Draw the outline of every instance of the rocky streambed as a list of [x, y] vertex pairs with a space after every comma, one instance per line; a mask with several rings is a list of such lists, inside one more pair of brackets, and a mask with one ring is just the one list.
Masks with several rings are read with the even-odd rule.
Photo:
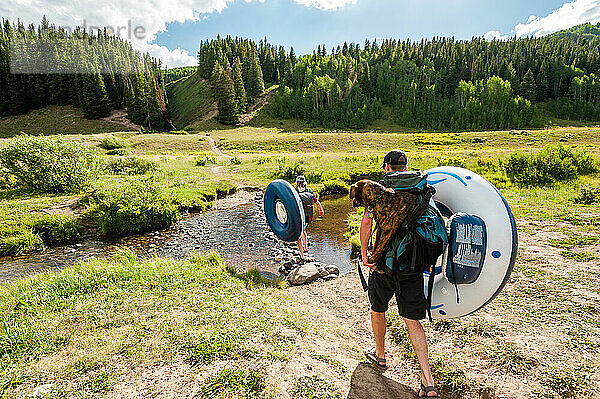
[[343, 235], [346, 230], [345, 221], [352, 209], [348, 196], [327, 198], [322, 201], [326, 213], [323, 219], [315, 219], [307, 231], [310, 245], [307, 261], [302, 260], [296, 244], [283, 243], [271, 233], [264, 216], [261, 190], [253, 187], [242, 187], [234, 194], [217, 201], [214, 207], [203, 213], [189, 216], [167, 229], [147, 234], [135, 235], [113, 240], [92, 237], [75, 244], [47, 249], [41, 252], [21, 256], [0, 258], [0, 281], [6, 281], [36, 272], [64, 267], [86, 258], [109, 256], [115, 247], [129, 247], [143, 258], [156, 255], [181, 259], [193, 252], [219, 251], [225, 262], [234, 266], [241, 273], [253, 267], [258, 268], [264, 276], [273, 278], [287, 276], [292, 284], [308, 283], [317, 279], [327, 279], [349, 272], [353, 266], [350, 260], [351, 247]]

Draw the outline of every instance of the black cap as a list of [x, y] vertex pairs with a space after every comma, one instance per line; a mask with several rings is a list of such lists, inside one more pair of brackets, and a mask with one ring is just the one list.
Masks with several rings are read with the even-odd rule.
[[394, 165], [407, 165], [407, 158], [406, 154], [402, 151], [398, 149], [393, 149], [395, 150], [392, 150], [386, 154], [383, 160], [383, 164], [380, 166], [383, 168], [385, 164]]

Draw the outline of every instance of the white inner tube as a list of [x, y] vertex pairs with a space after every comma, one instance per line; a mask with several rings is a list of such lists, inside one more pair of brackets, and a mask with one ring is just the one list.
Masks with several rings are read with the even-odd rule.
[[[469, 170], [453, 167], [438, 167], [426, 171], [428, 184], [436, 188], [436, 194], [432, 197], [443, 215], [463, 213], [474, 216], [473, 220], [483, 221], [483, 234], [484, 246], [478, 245], [482, 239], [481, 226], [464, 224], [455, 229], [459, 232], [451, 236], [448, 248], [438, 262], [431, 304], [432, 319], [441, 319], [456, 318], [471, 314], [484, 306], [499, 294], [510, 276], [517, 255], [517, 233], [514, 218], [506, 200], [494, 186], [481, 176]], [[450, 279], [453, 274], [465, 279], [457, 283], [459, 302], [454, 284]], [[426, 294], [429, 277], [427, 273], [424, 280]], [[454, 244], [455, 252], [451, 251]], [[449, 264], [454, 259], [454, 265]]]
[[288, 218], [287, 210], [285, 208], [284, 204], [280, 201], [276, 201], [275, 206], [275, 213], [277, 218], [282, 225], [286, 225]]

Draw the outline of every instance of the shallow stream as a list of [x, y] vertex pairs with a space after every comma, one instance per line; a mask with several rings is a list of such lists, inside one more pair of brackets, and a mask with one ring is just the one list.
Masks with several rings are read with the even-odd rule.
[[[216, 202], [213, 208], [205, 212], [189, 216], [167, 229], [147, 234], [135, 235], [113, 240], [96, 237], [89, 237], [75, 244], [50, 248], [36, 253], [11, 257], [0, 257], [0, 281], [7, 281], [41, 271], [61, 268], [91, 257], [108, 257], [116, 247], [128, 247], [135, 251], [142, 259], [155, 255], [180, 259], [184, 258], [193, 252], [218, 251], [226, 262], [235, 266], [238, 271], [244, 271], [251, 267], [257, 267], [267, 275], [278, 275], [279, 263], [273, 259], [272, 253], [281, 247], [281, 243], [269, 237], [270, 230], [267, 225], [262, 208], [262, 192], [251, 189], [241, 189], [235, 194]], [[320, 262], [338, 266], [342, 275], [353, 269], [350, 259], [351, 246], [344, 236], [347, 229], [347, 216], [353, 210], [350, 199], [346, 196], [325, 198], [322, 202], [325, 213], [325, 218], [315, 218], [307, 231], [310, 245], [309, 254]]]

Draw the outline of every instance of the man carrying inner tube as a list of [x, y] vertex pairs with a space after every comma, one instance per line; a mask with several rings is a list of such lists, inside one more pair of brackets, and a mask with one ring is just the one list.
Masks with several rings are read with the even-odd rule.
[[[376, 346], [366, 351], [366, 357], [382, 370], [388, 369], [385, 357], [386, 313], [390, 299], [395, 295], [397, 300], [398, 310], [406, 325], [411, 343], [418, 359], [421, 370], [421, 386], [418, 392], [418, 397], [440, 397], [435, 387], [429, 364], [427, 343], [424, 330], [419, 320], [426, 318], [427, 303], [424, 293], [424, 284], [422, 272], [394, 271], [390, 274], [377, 269], [376, 264], [369, 264], [367, 251], [372, 232], [373, 214], [366, 208], [360, 227], [361, 256], [363, 264], [371, 269], [368, 284], [368, 294], [371, 307], [371, 322]], [[392, 150], [384, 158], [382, 167], [386, 173], [405, 171], [407, 167], [407, 158], [404, 152], [397, 150]], [[397, 273], [396, 278], [393, 273]]]
[[305, 259], [304, 252], [308, 252], [308, 243], [306, 229], [311, 223], [313, 215], [313, 208], [315, 204], [318, 205], [320, 217], [324, 217], [324, 212], [321, 204], [318, 199], [317, 195], [309, 188], [307, 186], [306, 178], [301, 175], [296, 177], [296, 188], [303, 205], [306, 225], [298, 242], [301, 259]]

